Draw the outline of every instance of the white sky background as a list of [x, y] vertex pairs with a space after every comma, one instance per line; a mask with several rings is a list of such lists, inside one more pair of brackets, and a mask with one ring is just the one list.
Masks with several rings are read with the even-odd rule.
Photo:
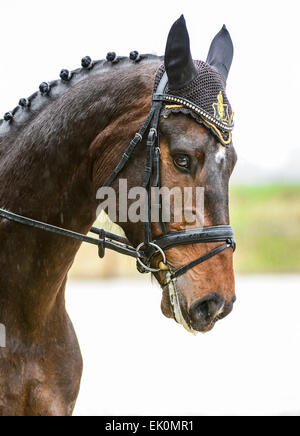
[[300, 57], [299, 0], [252, 0], [247, 2], [236, 0], [215, 0], [210, 2], [198, 0], [131, 1], [57, 0], [46, 1], [36, 0], [11, 0], [0, 5], [1, 74], [0, 89], [0, 115], [14, 108], [21, 97], [27, 97], [36, 90], [41, 82], [55, 79], [62, 68], [74, 69], [78, 67], [83, 56], [88, 55], [95, 59], [105, 58], [107, 51], [116, 51], [118, 55], [128, 55], [132, 49], [145, 53], [164, 54], [167, 36], [172, 23], [184, 12], [190, 35], [193, 58], [205, 60], [211, 40], [225, 22], [230, 32], [235, 48], [235, 55], [228, 83], [228, 95], [236, 114], [235, 119], [234, 143], [239, 155], [239, 164], [235, 176], [243, 176], [242, 171], [252, 171], [252, 179], [256, 179], [256, 169], [261, 167], [257, 177], [272, 172], [279, 174], [293, 167], [297, 175], [300, 164], [300, 149], [298, 127], [300, 123], [299, 115], [300, 81]]

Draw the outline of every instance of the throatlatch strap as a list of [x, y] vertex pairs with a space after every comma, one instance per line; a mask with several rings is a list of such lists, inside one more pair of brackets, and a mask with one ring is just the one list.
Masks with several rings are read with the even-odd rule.
[[123, 155], [121, 160], [112, 173], [102, 186], [103, 187], [107, 187], [111, 185], [125, 166], [129, 160], [137, 146], [142, 140], [145, 133], [153, 117], [154, 113], [154, 107], [152, 107], [150, 112], [145, 122], [138, 132], [132, 140], [129, 145], [129, 146]]

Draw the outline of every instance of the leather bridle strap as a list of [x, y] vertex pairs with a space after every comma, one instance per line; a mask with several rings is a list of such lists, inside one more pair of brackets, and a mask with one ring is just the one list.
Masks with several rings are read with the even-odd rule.
[[146, 263], [150, 264], [152, 258], [157, 252], [154, 247], [158, 247], [165, 252], [167, 250], [173, 247], [201, 243], [225, 242], [225, 243], [217, 247], [195, 260], [171, 273], [172, 280], [186, 273], [190, 269], [202, 263], [226, 249], [230, 247], [235, 251], [236, 247], [233, 230], [230, 225], [220, 225], [218, 226], [211, 226], [200, 228], [193, 228], [175, 232], [171, 232], [161, 236], [152, 242], [154, 244], [145, 250], [145, 255]]
[[143, 137], [150, 124], [154, 114], [154, 108], [152, 107], [148, 116], [146, 120], [143, 125], [131, 141], [127, 149], [124, 153], [120, 161], [112, 173], [101, 187], [107, 187], [111, 185], [118, 176], [128, 162], [131, 157], [137, 146], [143, 139]]
[[[127, 149], [123, 155], [121, 160], [112, 173], [101, 187], [106, 187], [110, 186], [120, 173], [128, 162], [130, 158], [135, 150], [138, 144], [142, 141], [145, 134], [153, 118], [154, 120], [152, 127], [157, 130], [159, 120], [159, 116], [162, 105], [162, 101], [155, 103], [152, 102], [152, 106], [150, 111], [144, 123], [130, 143]], [[157, 90], [159, 93], [163, 93], [165, 89], [168, 82], [168, 78], [166, 73], [164, 73]]]
[[[156, 102], [152, 101], [152, 106], [153, 116], [151, 122], [151, 126], [147, 140], [146, 161], [143, 182], [143, 187], [147, 190], [146, 209], [148, 211], [148, 215], [147, 219], [144, 223], [144, 242], [147, 246], [152, 240], [151, 204], [151, 185], [152, 177], [154, 186], [158, 187], [160, 182], [160, 167], [159, 163], [160, 159], [160, 145], [158, 128], [161, 110], [163, 101]], [[165, 72], [158, 86], [158, 90], [162, 93], [164, 92], [168, 82], [168, 78]], [[160, 218], [160, 221], [163, 233], [165, 233], [166, 229]], [[160, 216], [161, 218], [161, 204], [159, 204], [160, 210]]]
[[209, 226], [201, 228], [192, 228], [175, 232], [171, 232], [165, 235], [163, 235], [154, 240], [153, 242], [164, 250], [177, 246], [182, 245], [193, 244], [198, 243], [219, 242], [223, 242], [229, 240], [233, 240], [234, 234], [232, 227], [229, 225], [221, 225], [217, 226]]
[[187, 272], [189, 270], [200, 264], [230, 247], [234, 247], [235, 246], [228, 242], [219, 246], [207, 253], [197, 259], [182, 267], [171, 273], [171, 277], [173, 278], [177, 278], [181, 276]]
[[102, 251], [102, 255], [99, 257], [103, 257], [103, 249], [107, 248], [122, 254], [135, 258], [142, 258], [145, 254], [142, 252], [137, 250], [129, 245], [129, 241], [125, 238], [94, 227], [91, 229], [91, 233], [99, 235], [99, 239], [87, 236], [86, 235], [69, 230], [25, 217], [2, 209], [0, 209], [0, 217], [4, 218], [10, 221], [40, 229], [49, 232], [83, 242], [98, 246]]

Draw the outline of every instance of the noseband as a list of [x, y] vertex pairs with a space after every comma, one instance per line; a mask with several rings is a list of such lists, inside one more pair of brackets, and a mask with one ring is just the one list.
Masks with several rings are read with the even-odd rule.
[[[0, 217], [46, 231], [98, 246], [100, 258], [104, 257], [106, 248], [133, 257], [137, 259], [137, 268], [141, 273], [156, 272], [161, 271], [165, 273], [165, 278], [162, 284], [167, 287], [176, 321], [184, 326], [188, 331], [195, 333], [191, 326], [187, 323], [181, 311], [176, 279], [184, 274], [190, 269], [200, 264], [230, 247], [235, 251], [236, 246], [232, 226], [225, 225], [196, 228], [174, 232], [167, 232], [165, 224], [162, 219], [162, 205], [161, 198], [159, 199], [160, 221], [162, 235], [154, 239], [152, 235], [151, 214], [151, 187], [160, 188], [160, 141], [158, 129], [159, 121], [163, 103], [169, 101], [170, 97], [164, 93], [168, 82], [167, 75], [165, 72], [152, 99], [152, 105], [149, 115], [142, 126], [129, 145], [121, 160], [102, 187], [109, 187], [118, 176], [130, 159], [137, 146], [143, 139], [148, 131], [146, 155], [147, 153], [143, 182], [143, 187], [148, 191], [148, 218], [144, 225], [144, 240], [137, 248], [131, 247], [127, 239], [94, 227], [90, 231], [98, 235], [98, 239], [38, 221], [0, 209]], [[167, 261], [165, 251], [173, 247], [190, 244], [221, 242], [224, 243], [188, 264], [173, 271]], [[158, 268], [151, 268], [152, 257], [159, 254], [163, 257]]]

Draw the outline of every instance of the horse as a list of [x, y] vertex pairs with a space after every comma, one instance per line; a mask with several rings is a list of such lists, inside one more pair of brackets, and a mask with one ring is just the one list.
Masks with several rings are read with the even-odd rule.
[[[170, 88], [179, 89], [192, 82], [196, 72], [190, 50], [189, 37], [183, 16], [171, 27], [164, 56], [142, 55], [133, 51], [128, 59], [109, 52], [105, 60], [93, 61], [89, 56], [82, 59], [82, 67], [74, 71], [62, 70], [59, 80], [42, 83], [38, 92], [25, 99], [21, 99], [17, 108], [6, 114], [0, 124], [0, 207], [4, 210], [78, 233], [87, 235], [95, 221], [98, 208], [97, 192], [110, 175], [126, 151], [129, 138], [137, 138], [131, 158], [110, 185], [118, 192], [118, 178], [126, 179], [129, 188], [143, 185], [149, 140], [142, 135], [135, 136], [151, 109], [154, 79], [163, 64]], [[6, 327], [6, 348], [0, 348], [0, 416], [72, 416], [79, 390], [82, 372], [82, 357], [74, 329], [65, 307], [65, 288], [68, 274], [82, 241], [22, 225], [3, 217], [0, 221], [1, 250], [0, 255], [0, 323]], [[190, 109], [183, 97], [167, 107], [164, 101], [159, 102], [166, 112], [161, 112], [157, 118], [160, 142], [159, 153], [161, 185], [170, 188], [177, 186], [204, 187], [204, 228], [229, 226], [228, 183], [237, 159], [230, 135], [223, 142], [219, 131], [208, 121], [204, 123], [196, 122], [194, 114], [183, 112]], [[205, 332], [211, 330], [216, 322], [231, 312], [235, 298], [233, 250], [229, 249], [230, 243], [218, 251], [222, 238], [208, 238], [200, 241], [192, 239], [188, 246], [186, 240], [167, 247], [166, 258], [162, 265], [161, 249], [150, 258], [155, 277], [162, 287], [162, 312], [167, 317], [177, 320], [169, 294], [168, 268], [176, 269], [200, 259], [176, 277], [177, 309], [181, 310], [182, 319], [195, 331]], [[205, 68], [221, 77], [225, 85], [232, 59], [232, 45], [228, 30], [224, 27], [212, 42]], [[132, 246], [137, 247], [144, 239], [145, 224], [141, 223], [119, 222]], [[228, 107], [219, 95], [215, 108], [216, 119], [226, 128], [224, 115]], [[166, 223], [168, 235], [184, 233], [187, 227], [186, 222], [171, 222]], [[152, 223], [150, 229], [156, 239], [162, 232], [159, 223]], [[214, 255], [205, 255], [211, 249]]]

